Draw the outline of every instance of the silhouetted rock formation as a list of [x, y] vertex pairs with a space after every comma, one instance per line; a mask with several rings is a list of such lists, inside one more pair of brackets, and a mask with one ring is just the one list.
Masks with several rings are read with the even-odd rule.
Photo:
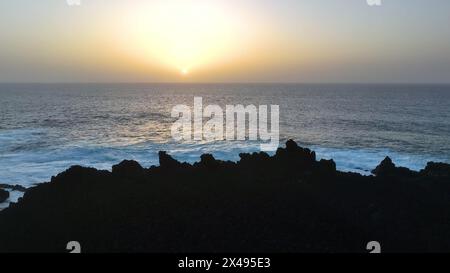
[[392, 161], [390, 157], [386, 157], [372, 172], [374, 174], [380, 176], [387, 175], [395, 171], [396, 167], [394, 163]]
[[395, 165], [389, 157], [387, 157], [371, 172], [375, 175], [379, 177], [398, 176], [402, 177], [407, 176], [414, 176], [416, 173], [406, 168], [402, 167], [396, 167]]
[[9, 192], [2, 189], [0, 189], [0, 203], [2, 203], [6, 201], [9, 197]]
[[421, 173], [426, 176], [433, 177], [448, 177], [450, 172], [450, 166], [449, 164], [439, 163], [429, 162], [426, 167]]
[[380, 241], [384, 252], [450, 251], [450, 165], [441, 163], [429, 163], [424, 170], [417, 172], [396, 166], [388, 157], [374, 171], [375, 177], [336, 171], [336, 164], [331, 160], [317, 161], [313, 151], [299, 147], [294, 141], [288, 141], [285, 148], [280, 148], [272, 157], [265, 153], [241, 154], [239, 163], [221, 161], [208, 154], [202, 156], [200, 162], [194, 164], [180, 163], [165, 152], [159, 152], [160, 166], [146, 169], [134, 161], [125, 161], [113, 167], [112, 172], [74, 166], [53, 178], [50, 182], [28, 189], [21, 201], [0, 212], [0, 252], [20, 251], [35, 252], [64, 251], [68, 241], [80, 241], [84, 252], [337, 252], [364, 252], [368, 241]]
[[124, 160], [119, 164], [112, 167], [112, 174], [120, 177], [131, 178], [138, 178], [143, 176], [145, 172], [145, 170], [138, 162], [131, 160]]
[[26, 188], [20, 185], [14, 185], [4, 184], [0, 184], [0, 189], [9, 189], [13, 191], [25, 192], [26, 190]]

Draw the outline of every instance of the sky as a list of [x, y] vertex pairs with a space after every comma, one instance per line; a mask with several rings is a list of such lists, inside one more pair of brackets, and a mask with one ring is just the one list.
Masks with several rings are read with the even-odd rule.
[[382, 5], [377, 7], [369, 6], [365, 0], [127, 0], [82, 0], [79, 6], [68, 5], [66, 0], [1, 0], [0, 5], [0, 82], [292, 82], [315, 83], [450, 83], [450, 0], [382, 0]]

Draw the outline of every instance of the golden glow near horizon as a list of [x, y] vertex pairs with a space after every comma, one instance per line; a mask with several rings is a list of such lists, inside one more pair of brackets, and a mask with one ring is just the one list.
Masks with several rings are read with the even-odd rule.
[[206, 69], [211, 65], [225, 61], [238, 51], [239, 19], [229, 10], [224, 6], [212, 1], [170, 1], [166, 0], [135, 5], [128, 12], [122, 32], [127, 34], [122, 42], [125, 50], [142, 62], [164, 67], [168, 70], [186, 76], [198, 70]]
[[[448, 68], [446, 56], [450, 56], [450, 39], [444, 34], [448, 32], [450, 0], [428, 4], [417, 1], [401, 0], [374, 8], [361, 1], [346, 1], [338, 0], [316, 1], [212, 0], [89, 0], [76, 7], [68, 6], [63, 2], [46, 0], [42, 1], [28, 1], [27, 6], [18, 1], [0, 1], [0, 81], [29, 81], [33, 82], [48, 81], [106, 81], [146, 82], [161, 81], [204, 82], [268, 82], [408, 82], [412, 81], [447, 82]], [[423, 71], [442, 71], [439, 73], [423, 73]]]

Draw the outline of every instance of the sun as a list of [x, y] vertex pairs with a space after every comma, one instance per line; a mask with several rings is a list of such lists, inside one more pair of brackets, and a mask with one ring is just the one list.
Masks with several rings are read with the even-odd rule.
[[123, 33], [127, 33], [125, 41], [130, 51], [142, 61], [168, 68], [179, 68], [175, 70], [184, 77], [191, 73], [190, 68], [201, 69], [216, 63], [227, 61], [231, 53], [236, 51], [235, 47], [237, 38], [236, 32], [238, 21], [233, 13], [217, 2], [206, 0], [191, 1], [187, 0], [160, 0], [145, 3], [135, 7], [129, 12]]
[[180, 71], [182, 76], [187, 76], [189, 74], [189, 70], [187, 69], [181, 69], [181, 71]]

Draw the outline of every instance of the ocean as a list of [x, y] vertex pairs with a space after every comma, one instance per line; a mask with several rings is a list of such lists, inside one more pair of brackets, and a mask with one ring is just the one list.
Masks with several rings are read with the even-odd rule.
[[202, 153], [212, 153], [216, 158], [237, 161], [239, 153], [259, 151], [259, 143], [254, 141], [177, 142], [172, 139], [170, 130], [175, 119], [171, 117], [172, 107], [178, 104], [193, 105], [194, 97], [203, 97], [203, 104], [234, 105], [280, 105], [280, 146], [288, 139], [294, 139], [302, 146], [315, 150], [319, 158], [334, 159], [339, 170], [368, 174], [386, 156], [390, 156], [396, 164], [416, 170], [422, 169], [429, 160], [450, 163], [450, 85], [389, 85], [335, 84], [319, 85], [297, 84], [0, 84], [0, 183], [19, 184], [28, 187], [38, 183], [49, 181], [51, 177], [73, 165], [79, 165], [107, 169], [125, 159], [134, 159], [146, 167], [158, 164], [157, 152], [161, 150], [167, 151], [180, 161], [196, 162]]

